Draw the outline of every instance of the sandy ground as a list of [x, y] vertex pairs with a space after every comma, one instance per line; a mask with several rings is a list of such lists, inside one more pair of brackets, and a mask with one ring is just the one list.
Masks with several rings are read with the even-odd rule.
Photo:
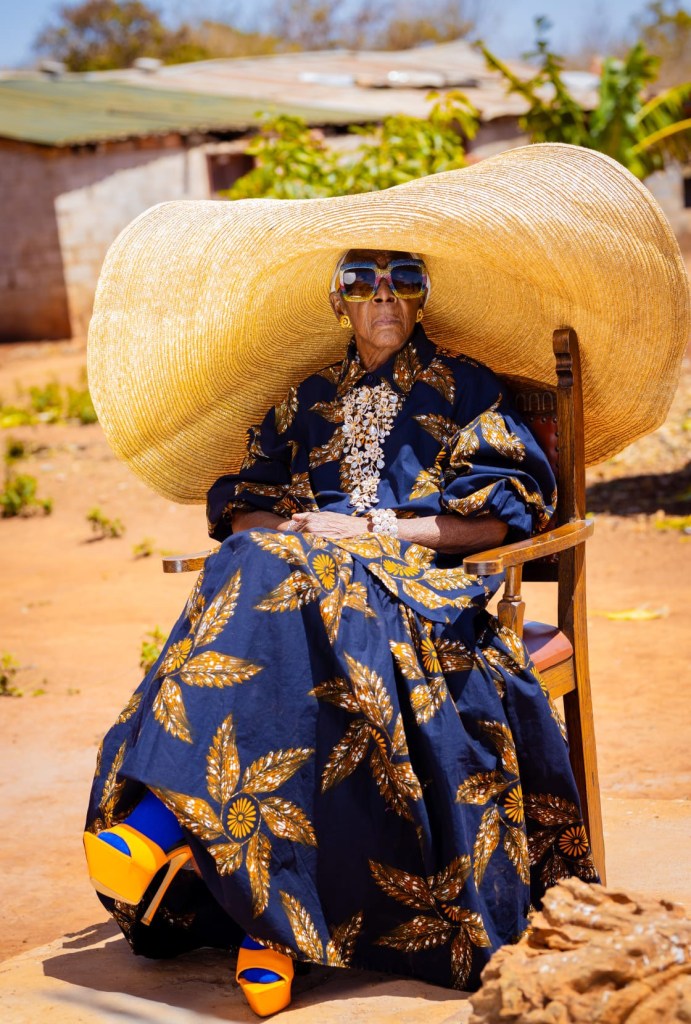
[[[171, 966], [145, 965], [129, 956], [91, 891], [84, 871], [81, 832], [97, 744], [140, 680], [139, 651], [146, 633], [157, 625], [166, 633], [174, 622], [193, 583], [192, 575], [163, 576], [159, 552], [190, 552], [208, 547], [202, 507], [174, 505], [152, 493], [112, 456], [98, 426], [40, 425], [7, 431], [35, 448], [23, 469], [39, 478], [39, 495], [54, 499], [53, 515], [0, 520], [0, 654], [10, 652], [22, 666], [14, 682], [24, 696], [0, 699], [0, 959], [11, 958], [0, 998], [23, 1021], [17, 994], [40, 979], [61, 978], [81, 986], [85, 972], [104, 993], [123, 992], [135, 1002], [154, 978], [171, 980]], [[656, 528], [655, 510], [689, 513], [688, 420], [691, 403], [691, 370], [687, 363], [680, 393], [664, 428], [589, 476], [597, 529], [588, 549], [591, 669], [610, 884], [691, 902], [689, 862], [691, 757], [687, 736], [691, 655], [691, 536]], [[315, 1000], [315, 1017], [305, 1011], [300, 1021], [320, 1020], [317, 1005], [330, 997], [342, 1008], [327, 1019], [409, 1020], [408, 1009], [390, 1004], [394, 992], [426, 1007], [425, 1014], [410, 1019], [449, 1021], [466, 1019], [453, 995], [423, 985], [392, 989], [390, 979], [338, 976]], [[0, 398], [12, 400], [15, 382], [44, 384], [52, 376], [74, 384], [85, 361], [83, 344], [0, 346]], [[200, 983], [226, 985], [216, 953], [210, 959], [186, 958], [186, 991], [167, 988], [164, 1003], [217, 1014], [215, 999], [192, 1003], [189, 995]], [[94, 541], [85, 516], [94, 505], [126, 525], [124, 538]], [[55, 997], [73, 1003], [50, 1020], [83, 1021], [111, 1019], [110, 995], [82, 1016], [75, 993]], [[549, 621], [556, 601], [550, 585], [529, 585], [528, 617]], [[640, 607], [660, 610], [660, 617], [644, 621], [610, 621], [602, 613]], [[132, 547], [148, 537], [156, 554], [136, 559]], [[327, 977], [318, 972], [314, 980], [302, 983], [308, 1008], [308, 994]], [[642, 482], [660, 471], [666, 474], [661, 485]], [[235, 997], [235, 1020], [248, 1020]], [[171, 1008], [167, 1021], [203, 1019], [177, 1016]], [[137, 1019], [160, 1019], [139, 1009]]]

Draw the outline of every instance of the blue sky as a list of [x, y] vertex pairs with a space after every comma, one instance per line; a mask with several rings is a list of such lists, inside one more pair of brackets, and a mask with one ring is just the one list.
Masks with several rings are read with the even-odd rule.
[[[644, 0], [574, 0], [490, 0], [491, 16], [486, 19], [483, 35], [487, 43], [503, 57], [517, 56], [530, 47], [534, 37], [533, 20], [537, 15], [546, 14], [554, 25], [551, 38], [556, 50], [566, 51], [577, 47], [585, 34], [603, 39], [619, 38], [629, 29], [631, 16], [641, 13], [646, 5]], [[60, 0], [0, 0], [0, 67], [13, 67], [32, 62], [31, 44], [35, 36], [61, 4]], [[192, 0], [158, 0], [157, 6], [173, 19], [178, 15], [205, 14], [212, 17], [236, 11], [245, 22], [258, 9], [256, 0], [209, 0], [200, 4]], [[418, 0], [417, 9], [425, 6]]]

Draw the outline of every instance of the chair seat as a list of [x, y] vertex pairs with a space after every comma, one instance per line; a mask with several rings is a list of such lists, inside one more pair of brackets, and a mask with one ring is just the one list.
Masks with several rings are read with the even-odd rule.
[[524, 623], [523, 639], [532, 660], [539, 672], [561, 663], [573, 656], [573, 647], [567, 637], [557, 627], [534, 621]]

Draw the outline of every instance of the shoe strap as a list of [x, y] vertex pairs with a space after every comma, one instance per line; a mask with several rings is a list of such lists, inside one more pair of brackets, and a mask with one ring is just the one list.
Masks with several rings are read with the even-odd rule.
[[270, 948], [256, 949], [248, 949], [239, 947], [236, 972], [236, 979], [241, 981], [240, 974], [249, 969], [258, 968], [272, 971], [278, 975], [286, 981], [293, 979], [294, 971], [292, 959]]

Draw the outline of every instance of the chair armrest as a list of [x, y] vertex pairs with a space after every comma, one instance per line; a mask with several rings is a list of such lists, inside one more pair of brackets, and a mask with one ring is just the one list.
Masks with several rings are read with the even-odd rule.
[[197, 571], [202, 569], [207, 558], [218, 549], [209, 549], [209, 550], [188, 555], [174, 556], [167, 556], [162, 558], [162, 567], [164, 573], [179, 573], [189, 571]]
[[471, 575], [490, 575], [501, 572], [510, 567], [515, 566], [577, 546], [582, 543], [593, 533], [594, 525], [593, 520], [578, 520], [531, 538], [501, 547], [473, 554], [464, 559], [463, 565], [465, 572]]

